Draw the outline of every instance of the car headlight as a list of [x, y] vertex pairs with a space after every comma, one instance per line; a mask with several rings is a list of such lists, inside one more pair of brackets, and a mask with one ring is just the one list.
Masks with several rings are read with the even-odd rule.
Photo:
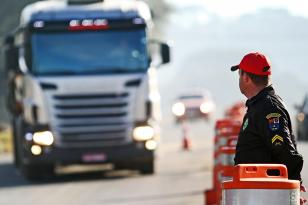
[[211, 112], [212, 111], [214, 107], [213, 103], [209, 102], [205, 102], [201, 104], [200, 107], [200, 111], [205, 114]]
[[148, 140], [147, 142], [146, 140], [145, 146], [147, 150], [155, 150], [157, 147], [157, 142], [154, 140]]
[[185, 105], [183, 103], [179, 102], [177, 103], [175, 103], [172, 107], [172, 111], [174, 115], [179, 117], [184, 115], [185, 113]]
[[53, 134], [49, 131], [44, 131], [42, 132], [35, 132], [33, 135], [33, 141], [37, 144], [47, 146], [49, 146], [53, 144], [54, 140]]
[[140, 127], [135, 127], [133, 131], [133, 138], [137, 141], [145, 141], [153, 138], [155, 134], [154, 129], [150, 126], [138, 126]]

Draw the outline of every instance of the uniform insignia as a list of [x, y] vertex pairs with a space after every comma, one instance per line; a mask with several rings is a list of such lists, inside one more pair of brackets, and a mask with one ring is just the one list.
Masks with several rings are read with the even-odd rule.
[[243, 131], [247, 128], [248, 124], [248, 120], [247, 118], [243, 124], [243, 129], [242, 127]]
[[282, 115], [278, 113], [271, 113], [267, 115], [266, 118], [268, 120], [269, 128], [270, 130], [275, 131], [279, 130], [280, 126], [279, 121], [279, 117]]
[[278, 135], [275, 135], [272, 139], [272, 144], [276, 146], [278, 145], [282, 145], [282, 144], [284, 141], [282, 137]]
[[278, 118], [282, 115], [278, 113], [271, 113], [266, 116], [267, 119], [274, 118]]

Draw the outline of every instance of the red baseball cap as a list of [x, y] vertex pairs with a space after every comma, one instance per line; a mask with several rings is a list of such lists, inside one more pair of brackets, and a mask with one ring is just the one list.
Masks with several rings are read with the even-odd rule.
[[252, 53], [250, 53], [244, 56], [239, 65], [236, 65], [231, 67], [231, 71], [235, 71], [239, 69], [240, 69], [248, 73], [251, 73], [257, 75], [263, 75], [263, 76], [267, 75], [271, 75], [271, 68], [269, 60], [266, 56], [260, 53], [256, 52]]

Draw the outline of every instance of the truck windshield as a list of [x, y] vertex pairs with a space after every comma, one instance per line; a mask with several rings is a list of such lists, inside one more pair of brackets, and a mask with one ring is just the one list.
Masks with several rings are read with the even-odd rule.
[[35, 75], [74, 75], [95, 74], [118, 73], [127, 73], [144, 72], [147, 70], [149, 61], [147, 53], [146, 40], [146, 34], [144, 29], [136, 29], [134, 30], [116, 30], [102, 31], [72, 32], [34, 33], [32, 36], [32, 73]]

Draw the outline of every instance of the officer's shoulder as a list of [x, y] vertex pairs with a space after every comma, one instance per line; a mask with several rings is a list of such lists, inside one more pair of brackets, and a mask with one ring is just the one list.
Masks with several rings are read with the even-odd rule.
[[273, 96], [269, 95], [266, 95], [258, 104], [258, 106], [264, 110], [273, 110], [277, 109], [277, 98], [276, 100]]
[[268, 113], [278, 113], [283, 114], [285, 109], [284, 108], [283, 104], [281, 102], [277, 97], [270, 95], [266, 95], [265, 99], [264, 97], [262, 108], [263, 112]]

